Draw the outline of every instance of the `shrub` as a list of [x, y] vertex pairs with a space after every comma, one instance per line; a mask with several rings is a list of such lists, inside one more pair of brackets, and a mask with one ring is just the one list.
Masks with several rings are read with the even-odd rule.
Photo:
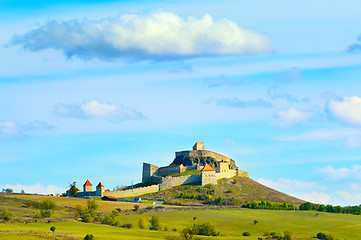
[[84, 240], [94, 240], [94, 236], [91, 234], [87, 234], [84, 238]]
[[138, 222], [138, 225], [140, 229], [145, 229], [146, 225], [146, 222], [144, 218], [140, 218]]
[[118, 210], [114, 209], [114, 211], [113, 209], [111, 215], [115, 217], [120, 215], [120, 212]]
[[14, 217], [14, 213], [10, 211], [7, 211], [9, 210], [5, 207], [0, 213], [0, 219], [5, 220], [3, 221], [8, 221], [12, 219]]
[[138, 211], [140, 207], [139, 205], [134, 205], [134, 211]]
[[199, 235], [211, 236], [215, 236], [219, 235], [219, 231], [218, 234], [215, 229], [215, 226], [209, 223], [205, 223], [203, 224], [194, 224], [190, 229], [192, 233]]
[[44, 209], [40, 211], [40, 214], [42, 218], [50, 218], [52, 214], [52, 210], [48, 209]]
[[292, 233], [288, 231], [284, 231], [284, 235], [283, 240], [292, 240]]
[[317, 235], [317, 239], [328, 240], [332, 240], [335, 239], [331, 236], [333, 235], [327, 235], [321, 232], [320, 231]]
[[133, 225], [130, 223], [125, 223], [127, 224], [123, 224], [122, 227], [125, 228], [129, 228], [127, 229], [133, 228]]
[[55, 202], [49, 199], [47, 200], [43, 200], [40, 206], [41, 209], [48, 210], [54, 210], [56, 209], [56, 205]]
[[54, 233], [56, 229], [56, 227], [52, 226], [50, 229], [50, 231], [52, 231]]
[[159, 218], [155, 216], [152, 216], [149, 222], [150, 224], [150, 228], [148, 229], [153, 230], [160, 230], [160, 225]]
[[255, 225], [258, 223], [258, 220], [255, 220], [253, 221]]
[[77, 212], [77, 214], [81, 217], [83, 221], [88, 223], [93, 221], [96, 215], [95, 214], [95, 210], [97, 209], [98, 205], [95, 200], [88, 200], [87, 204], [87, 208], [84, 208], [79, 205], [76, 206]]
[[250, 236], [251, 235], [250, 232], [244, 232], [243, 231], [242, 236]]

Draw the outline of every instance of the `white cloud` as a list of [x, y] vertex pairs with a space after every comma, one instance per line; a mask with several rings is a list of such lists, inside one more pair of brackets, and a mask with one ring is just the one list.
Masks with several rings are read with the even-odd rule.
[[48, 129], [53, 127], [49, 125], [49, 124], [43, 121], [39, 121], [37, 120], [24, 125], [23, 125], [10, 121], [6, 121], [0, 122], [0, 138], [8, 139], [11, 138], [15, 138], [24, 137], [26, 133], [32, 130], [39, 129]]
[[331, 202], [331, 196], [328, 194], [321, 192], [310, 192], [308, 193], [304, 193], [296, 194], [297, 197], [306, 201], [319, 204], [330, 204]]
[[139, 112], [135, 110], [119, 105], [108, 103], [102, 103], [96, 100], [90, 100], [92, 101], [87, 101], [82, 104], [65, 104], [61, 103], [56, 105], [54, 111], [59, 116], [65, 117], [85, 119], [94, 118], [102, 118], [106, 119], [110, 121], [120, 121], [136, 119], [144, 119], [145, 117]]
[[276, 181], [261, 178], [257, 181], [264, 185], [279, 191], [309, 202], [316, 203], [323, 203], [321, 204], [329, 203], [330, 199], [329, 195], [319, 191], [325, 190], [326, 187], [313, 182], [304, 182], [299, 180], [289, 179], [284, 179], [280, 178]]
[[351, 168], [340, 168], [336, 169], [331, 166], [327, 166], [326, 168], [316, 168], [314, 172], [313, 173], [314, 177], [317, 178], [327, 181], [335, 181], [333, 182], [339, 181], [360, 180], [361, 180], [361, 165], [356, 165]]
[[21, 192], [21, 190], [24, 190], [26, 194], [27, 193], [46, 194], [55, 194], [60, 193], [58, 194], [65, 193], [66, 189], [62, 187], [60, 187], [53, 185], [44, 186], [38, 183], [34, 185], [24, 185], [17, 183], [16, 185], [12, 185], [6, 184], [0, 188], [3, 189], [10, 188], [14, 190], [14, 192]]
[[353, 96], [351, 97], [343, 97], [340, 99], [330, 99], [330, 100], [327, 107], [330, 114], [337, 119], [342, 122], [350, 125], [361, 126], [361, 98], [357, 96]]
[[289, 127], [305, 121], [309, 119], [313, 116], [313, 114], [309, 112], [302, 112], [292, 107], [285, 111], [278, 111], [272, 121], [272, 124], [281, 127]]
[[285, 192], [294, 192], [308, 190], [323, 190], [326, 188], [325, 187], [312, 182], [304, 182], [299, 180], [287, 179], [280, 178], [276, 181], [259, 178], [258, 182], [264, 185], [277, 190]]
[[214, 21], [210, 15], [206, 14], [200, 19], [190, 16], [185, 19], [171, 12], [161, 11], [147, 15], [122, 15], [117, 18], [106, 18], [99, 21], [92, 21], [87, 19], [66, 21], [60, 22], [53, 20], [23, 35], [15, 35], [11, 43], [21, 45], [26, 49], [33, 51], [37, 51], [45, 49], [56, 49], [62, 51], [69, 57], [75, 56], [85, 59], [97, 58], [107, 60], [122, 57], [127, 57], [139, 59], [168, 59], [182, 57], [192, 57], [210, 55], [269, 53], [272, 49], [271, 42], [267, 37], [251, 30], [241, 28], [235, 22], [225, 19]]

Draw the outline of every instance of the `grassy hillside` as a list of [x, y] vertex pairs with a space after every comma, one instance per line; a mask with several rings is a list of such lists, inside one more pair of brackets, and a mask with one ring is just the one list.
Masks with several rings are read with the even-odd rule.
[[167, 203], [181, 205], [198, 205], [207, 204], [214, 205], [217, 198], [222, 197], [224, 205], [231, 205], [240, 206], [246, 201], [250, 202], [255, 201], [267, 201], [281, 203], [302, 204], [304, 201], [267, 187], [249, 178], [236, 177], [231, 179], [220, 179], [218, 185], [196, 186], [180, 186], [155, 193], [143, 195], [147, 198], [163, 200]]
[[[277, 232], [290, 231], [300, 240], [310, 239], [319, 232], [331, 234], [338, 239], [356, 240], [361, 239], [361, 217], [352, 215], [298, 211], [284, 211], [243, 209], [239, 210], [222, 208], [218, 210], [198, 210], [176, 211], [149, 212], [141, 214], [123, 215], [120, 216], [123, 222], [132, 223], [135, 228], [127, 229], [98, 224], [86, 223], [75, 221], [69, 221], [23, 224], [25, 223], [6, 223], [0, 224], [0, 239], [55, 239], [49, 231], [51, 226], [55, 226], [56, 230], [55, 235], [60, 233], [61, 239], [82, 239], [87, 234], [93, 234], [96, 240], [119, 239], [163, 239], [167, 236], [177, 236], [178, 233], [170, 231], [174, 228], [180, 230], [194, 223], [200, 223], [211, 222], [222, 235], [218, 237], [204, 237], [201, 239], [245, 239], [254, 240], [259, 238], [266, 232]], [[165, 226], [169, 231], [158, 231], [142, 230], [137, 225], [140, 218], [144, 218], [148, 222], [152, 216], [158, 216], [163, 230]], [[241, 236], [244, 231], [250, 232], [251, 236], [247, 237]], [[33, 231], [30, 235], [27, 231]], [[255, 219], [258, 223], [254, 224]], [[192, 219], [196, 216], [196, 220]]]

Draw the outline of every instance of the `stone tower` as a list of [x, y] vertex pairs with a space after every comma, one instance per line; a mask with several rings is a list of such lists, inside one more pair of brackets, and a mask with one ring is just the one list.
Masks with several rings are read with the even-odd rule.
[[92, 192], [92, 185], [88, 179], [83, 186], [83, 191], [86, 192]]
[[207, 162], [201, 171], [201, 174], [202, 186], [209, 184], [213, 184], [217, 185], [217, 178], [215, 169], [213, 169]]
[[205, 150], [204, 143], [205, 142], [196, 142], [194, 146], [193, 145], [193, 150]]
[[98, 196], [103, 197], [104, 191], [104, 186], [100, 181], [99, 183], [96, 187], [96, 196]]

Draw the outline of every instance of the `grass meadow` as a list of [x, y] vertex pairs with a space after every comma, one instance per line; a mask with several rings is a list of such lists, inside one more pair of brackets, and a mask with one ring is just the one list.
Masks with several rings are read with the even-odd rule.
[[[252, 240], [262, 236], [266, 232], [276, 232], [291, 231], [297, 239], [310, 239], [320, 232], [328, 233], [338, 239], [356, 240], [361, 239], [361, 217], [356, 215], [351, 215], [305, 211], [258, 210], [246, 209], [237, 210], [233, 209], [209, 210], [182, 210], [159, 212], [151, 212], [140, 214], [122, 215], [122, 221], [125, 223], [132, 223], [135, 228], [131, 229], [121, 228], [98, 224], [69, 221], [45, 223], [32, 223], [28, 224], [20, 223], [6, 223], [0, 224], [0, 231], [12, 231], [10, 232], [0, 232], [0, 239], [52, 239], [53, 234], [48, 232], [51, 226], [55, 226], [56, 230], [55, 234], [64, 234], [58, 239], [82, 239], [87, 234], [93, 234], [96, 239], [164, 239], [166, 236], [179, 235], [171, 229], [181, 230], [185, 227], [194, 223], [202, 223], [209, 222], [216, 225], [216, 229], [222, 234], [218, 237], [204, 237], [201, 239], [247, 239]], [[148, 221], [153, 215], [159, 217], [162, 228], [166, 227], [169, 231], [153, 231], [140, 229], [137, 224], [140, 218], [144, 218]], [[250, 232], [251, 236], [245, 237], [241, 235], [246, 231]], [[25, 231], [33, 231], [37, 233], [29, 233]], [[254, 224], [255, 219], [258, 223]], [[196, 220], [192, 219], [196, 216]]]

